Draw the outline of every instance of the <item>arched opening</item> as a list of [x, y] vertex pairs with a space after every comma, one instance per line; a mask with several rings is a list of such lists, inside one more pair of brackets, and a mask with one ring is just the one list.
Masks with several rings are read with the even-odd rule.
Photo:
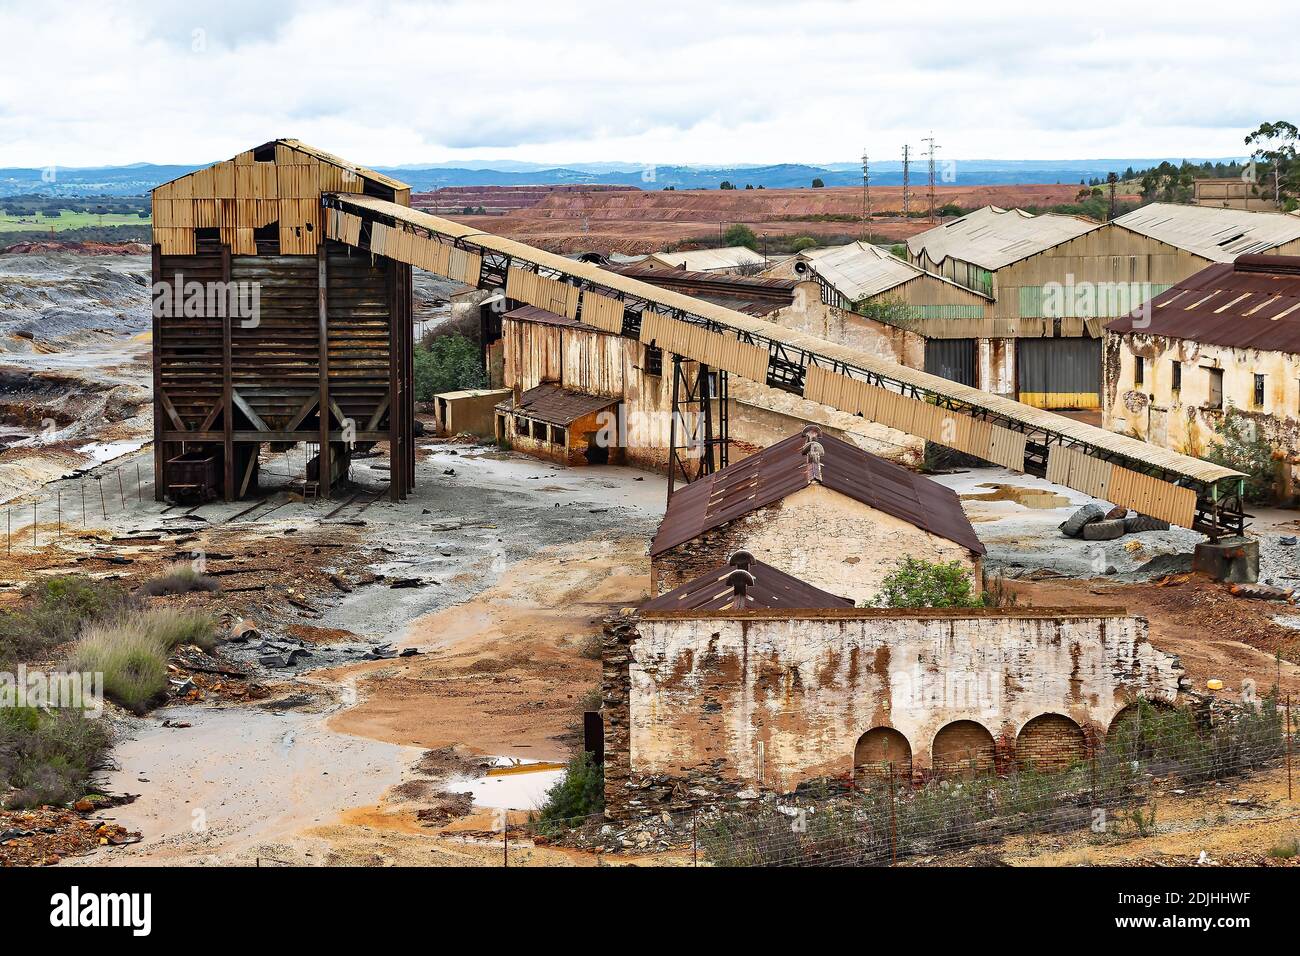
[[894, 728], [878, 727], [863, 734], [856, 742], [854, 754], [854, 780], [860, 783], [868, 784], [889, 780], [891, 765], [895, 780], [909, 780], [911, 775], [912, 758], [910, 745], [905, 736]]
[[1055, 773], [1063, 771], [1085, 759], [1087, 753], [1086, 738], [1082, 729], [1071, 719], [1060, 714], [1048, 713], [1034, 717], [1023, 726], [1017, 738], [1016, 751], [1016, 761], [1020, 770], [1041, 773]]
[[1162, 741], [1167, 737], [1179, 738], [1195, 725], [1195, 717], [1189, 713], [1181, 711], [1166, 702], [1139, 699], [1126, 706], [1115, 715], [1106, 733], [1105, 748], [1107, 752], [1125, 759], [1149, 759], [1162, 748]]
[[934, 738], [931, 762], [934, 773], [943, 776], [972, 776], [995, 772], [995, 743], [992, 734], [984, 727], [973, 721], [959, 719], [941, 728]]

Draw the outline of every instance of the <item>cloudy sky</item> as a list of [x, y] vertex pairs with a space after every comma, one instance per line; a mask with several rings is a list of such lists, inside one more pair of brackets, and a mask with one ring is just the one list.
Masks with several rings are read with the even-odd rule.
[[295, 137], [368, 165], [390, 165], [484, 158], [553, 162], [615, 160], [661, 164], [849, 161], [867, 146], [874, 157], [889, 159], [933, 130], [944, 157], [1041, 159], [1241, 155], [1243, 135], [1264, 120], [1300, 120], [1300, 72], [1294, 68], [1300, 4], [1255, 1], [1239, 16], [1223, 4], [1091, 1], [1066, 14], [1054, 3], [708, 0], [642, 2], [543, 0], [224, 0], [220, 2], [0, 0], [0, 167], [210, 162], [275, 137]]

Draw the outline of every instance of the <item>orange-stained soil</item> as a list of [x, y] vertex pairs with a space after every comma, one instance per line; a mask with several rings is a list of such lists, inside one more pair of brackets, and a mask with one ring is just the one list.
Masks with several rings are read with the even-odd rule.
[[[630, 254], [656, 252], [681, 241], [696, 241], [704, 245], [717, 245], [721, 230], [734, 223], [745, 223], [757, 233], [773, 236], [857, 237], [861, 231], [862, 191], [854, 186], [821, 189], [707, 190], [622, 190], [553, 192], [534, 205], [502, 215], [472, 216], [442, 213], [450, 218], [482, 230], [561, 252], [592, 250]], [[955, 203], [968, 210], [990, 204], [1005, 207], [1047, 207], [1075, 202], [1079, 186], [1068, 184], [936, 186], [936, 205]], [[934, 226], [936, 222], [921, 218], [901, 218], [902, 192], [901, 186], [871, 187], [872, 234], [899, 241]], [[912, 210], [928, 210], [926, 190], [913, 189]]]
[[598, 689], [600, 666], [590, 650], [599, 639], [603, 617], [621, 607], [638, 603], [648, 595], [649, 564], [643, 539], [615, 543], [589, 541], [547, 549], [535, 558], [512, 566], [495, 585], [468, 602], [413, 622], [403, 644], [433, 650], [420, 656], [372, 663], [320, 673], [321, 678], [355, 681], [360, 703], [330, 718], [330, 729], [391, 742], [436, 748], [459, 743], [476, 752], [540, 759], [565, 759], [579, 738], [585, 696]]

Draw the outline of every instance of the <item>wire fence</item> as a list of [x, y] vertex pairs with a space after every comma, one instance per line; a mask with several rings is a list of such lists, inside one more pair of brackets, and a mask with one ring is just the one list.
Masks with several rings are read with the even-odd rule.
[[1295, 736], [1289, 699], [1271, 697], [1212, 728], [1201, 727], [1187, 711], [1143, 710], [1091, 756], [1058, 773], [1039, 773], [1024, 767], [1002, 774], [964, 773], [915, 783], [904, 768], [888, 764], [854, 781], [828, 780], [788, 796], [693, 802], [689, 789], [666, 808], [642, 807], [628, 819], [614, 822], [591, 816], [556, 819], [537, 813], [500, 831], [505, 859], [514, 840], [516, 866], [530, 862], [520, 851], [530, 841], [641, 854], [664, 853], [684, 865], [759, 866], [885, 866], [996, 846], [1013, 837], [1079, 835], [1082, 848], [1113, 845], [1178, 829], [1185, 823], [1163, 823], [1160, 808], [1170, 800], [1202, 791], [1216, 782], [1284, 768], [1286, 800], [1224, 804], [1224, 823], [1298, 820], [1296, 836], [1300, 836], [1300, 807], [1295, 803], [1292, 770]]

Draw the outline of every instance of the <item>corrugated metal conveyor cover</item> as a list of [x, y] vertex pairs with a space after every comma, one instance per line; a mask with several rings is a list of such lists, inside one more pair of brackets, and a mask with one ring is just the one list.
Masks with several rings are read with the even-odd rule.
[[[1101, 450], [1202, 482], [1242, 477], [1240, 472], [1168, 450], [918, 370], [911, 369], [799, 331], [788, 329], [726, 308], [606, 270], [387, 201], [354, 194], [331, 194], [328, 198], [345, 210], [366, 210], [452, 240], [508, 255], [513, 259], [671, 309], [677, 309], [717, 323], [734, 331], [751, 333], [781, 343], [788, 352], [803, 352], [824, 362], [840, 362], [867, 373], [930, 392], [975, 409], [984, 409], [1035, 430], [1044, 430]], [[989, 436], [989, 455], [1000, 457], [1007, 466], [1023, 469], [1023, 446], [1019, 439], [1011, 440], [1000, 428]], [[841, 393], [855, 407], [843, 409], [855, 413], [862, 409], [861, 392]], [[660, 326], [676, 340], [682, 339], [672, 327], [681, 323], [665, 317]], [[983, 433], [967, 438], [984, 448]], [[708, 362], [707, 356], [685, 355], [691, 358]]]

